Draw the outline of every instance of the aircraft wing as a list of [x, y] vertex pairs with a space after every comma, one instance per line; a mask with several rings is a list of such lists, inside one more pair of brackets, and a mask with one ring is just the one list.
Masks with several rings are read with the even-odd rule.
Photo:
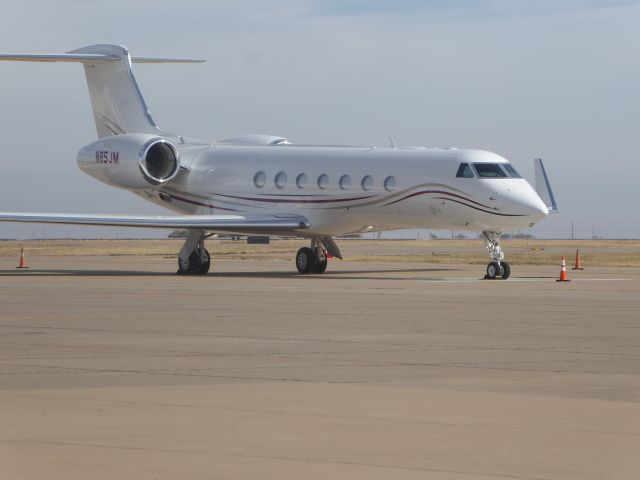
[[308, 229], [310, 225], [309, 220], [302, 216], [285, 214], [259, 215], [192, 215], [158, 216], [115, 215], [101, 214], [66, 214], [44, 213], [0, 212], [0, 221], [8, 222], [43, 223], [81, 225], [171, 229], [196, 229], [219, 232], [258, 234], [271, 234], [275, 235]]

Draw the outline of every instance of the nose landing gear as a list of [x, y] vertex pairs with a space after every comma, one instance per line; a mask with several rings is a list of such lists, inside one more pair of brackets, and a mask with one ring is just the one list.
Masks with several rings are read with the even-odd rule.
[[508, 279], [510, 275], [510, 265], [504, 261], [504, 254], [500, 246], [500, 232], [495, 232], [483, 231], [482, 234], [486, 247], [489, 252], [492, 261], [488, 265], [484, 279], [496, 279], [500, 278], [504, 280]]
[[500, 278], [506, 280], [510, 275], [510, 265], [506, 262], [503, 261], [499, 263], [493, 261], [488, 264], [486, 272], [484, 279], [495, 279]]

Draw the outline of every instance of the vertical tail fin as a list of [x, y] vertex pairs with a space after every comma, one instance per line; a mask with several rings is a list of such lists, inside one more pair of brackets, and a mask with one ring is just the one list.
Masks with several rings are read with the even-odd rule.
[[16, 54], [0, 55], [0, 60], [57, 62], [77, 62], [83, 64], [85, 71], [97, 132], [99, 138], [126, 133], [146, 133], [162, 135], [172, 135], [158, 128], [153, 119], [139, 89], [131, 68], [132, 63], [198, 62], [202, 60], [164, 58], [158, 57], [131, 57], [127, 48], [117, 45], [93, 45], [71, 51], [66, 54], [51, 55], [47, 54], [24, 55]]
[[71, 54], [98, 54], [118, 58], [114, 61], [92, 63], [83, 61], [97, 132], [99, 138], [126, 133], [162, 133], [153, 120], [132, 72], [130, 55], [126, 48], [113, 45], [94, 45], [67, 52]]

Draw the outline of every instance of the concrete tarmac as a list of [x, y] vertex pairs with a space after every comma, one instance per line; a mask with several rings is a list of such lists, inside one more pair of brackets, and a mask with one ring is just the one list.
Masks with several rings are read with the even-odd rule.
[[208, 276], [176, 277], [174, 257], [30, 257], [30, 270], [15, 270], [13, 257], [0, 263], [0, 478], [15, 479], [330, 479], [640, 479], [640, 268], [590, 268], [577, 272], [569, 270], [570, 284], [556, 284], [559, 267], [515, 266], [509, 281], [480, 281], [483, 266], [331, 262], [325, 276], [293, 275], [293, 262], [221, 260]]

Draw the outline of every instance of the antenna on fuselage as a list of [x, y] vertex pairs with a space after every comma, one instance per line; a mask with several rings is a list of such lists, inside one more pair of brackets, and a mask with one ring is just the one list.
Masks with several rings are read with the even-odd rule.
[[389, 134], [389, 147], [392, 149], [398, 149], [397, 143], [396, 142], [392, 134]]

